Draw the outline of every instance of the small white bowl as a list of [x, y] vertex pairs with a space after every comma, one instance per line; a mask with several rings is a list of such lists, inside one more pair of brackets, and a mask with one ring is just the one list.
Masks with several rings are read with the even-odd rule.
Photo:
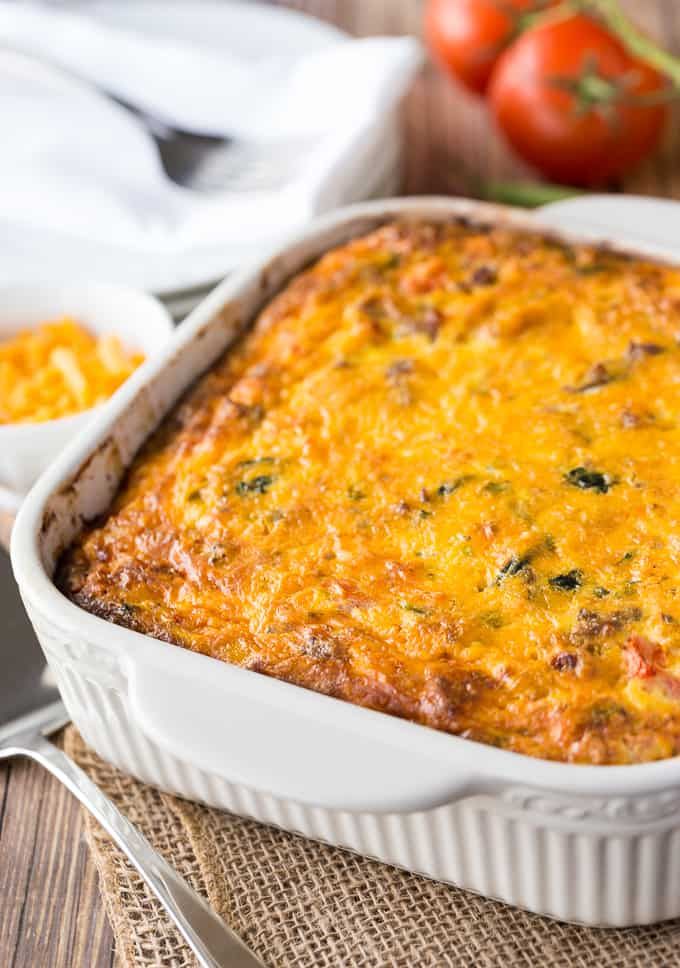
[[[37, 282], [0, 287], [0, 341], [8, 339], [19, 331], [59, 317], [70, 316], [95, 334], [116, 334], [126, 348], [143, 352], [149, 359], [166, 343], [174, 328], [170, 314], [157, 299], [141, 291], [121, 286], [87, 282], [57, 284]], [[71, 416], [43, 422], [6, 424], [0, 425], [0, 510], [16, 511], [23, 497], [42, 472], [70, 440], [84, 428], [103, 404]]]

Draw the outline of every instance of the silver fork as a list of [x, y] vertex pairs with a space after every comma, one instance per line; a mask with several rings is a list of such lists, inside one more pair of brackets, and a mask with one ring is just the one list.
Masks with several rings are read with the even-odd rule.
[[176, 126], [125, 99], [90, 82], [80, 80], [139, 119], [155, 142], [163, 169], [170, 180], [183, 187], [206, 192], [227, 191], [243, 192], [270, 191], [280, 189], [293, 178], [309, 142], [302, 139], [287, 142], [265, 143], [239, 141], [232, 138], [193, 132]]
[[194, 953], [201, 968], [263, 968], [263, 964], [246, 946], [236, 933], [219, 918], [204, 901], [151, 846], [143, 836], [75, 763], [46, 737], [69, 723], [69, 716], [55, 689], [45, 674], [45, 660], [21, 604], [5, 551], [0, 549], [0, 611], [3, 635], [0, 639], [0, 741], [0, 760], [18, 756], [28, 757], [42, 765], [67, 787], [98, 821], [128, 858], [160, 902]]
[[116, 104], [141, 122], [155, 142], [162, 168], [169, 179], [181, 187], [204, 192], [259, 192], [279, 190], [293, 179], [312, 142], [308, 137], [274, 142], [245, 141], [206, 132], [195, 132], [169, 122], [158, 114], [142, 107], [53, 60], [16, 47], [3, 45], [3, 49], [50, 68], [67, 80], [74, 81]]

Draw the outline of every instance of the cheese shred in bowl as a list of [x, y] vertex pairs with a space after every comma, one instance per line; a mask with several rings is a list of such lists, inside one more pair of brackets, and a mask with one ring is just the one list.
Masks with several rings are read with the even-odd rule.
[[42, 422], [72, 415], [102, 403], [107, 400], [144, 360], [143, 354], [127, 350], [114, 334], [97, 335], [90, 332], [73, 318], [63, 317], [19, 332], [10, 339], [0, 342], [0, 424]]

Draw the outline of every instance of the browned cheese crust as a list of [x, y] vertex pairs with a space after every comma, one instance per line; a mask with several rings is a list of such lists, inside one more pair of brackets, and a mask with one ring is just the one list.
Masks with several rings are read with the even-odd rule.
[[250, 333], [195, 386], [137, 457], [108, 515], [87, 529], [61, 560], [56, 582], [74, 602], [113, 622], [201, 653], [419, 723], [536, 756], [589, 763], [632, 763], [675, 755], [680, 748], [680, 531], [680, 429], [680, 271], [522, 232], [452, 222], [445, 224], [391, 224], [328, 254], [296, 279], [262, 312]]

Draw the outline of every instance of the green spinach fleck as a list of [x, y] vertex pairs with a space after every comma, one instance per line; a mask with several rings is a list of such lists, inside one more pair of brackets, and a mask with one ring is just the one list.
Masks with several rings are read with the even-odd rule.
[[551, 587], [564, 591], [572, 591], [581, 586], [583, 577], [581, 571], [577, 569], [573, 569], [568, 572], [557, 575], [549, 579], [549, 583]]
[[401, 256], [399, 253], [391, 252], [386, 254], [384, 261], [380, 264], [379, 268], [383, 271], [387, 271], [398, 267], [401, 263]]
[[579, 466], [569, 471], [565, 476], [565, 481], [573, 486], [583, 489], [589, 489], [603, 494], [607, 493], [614, 482], [608, 475], [598, 471], [589, 470], [583, 466]]
[[443, 482], [437, 489], [437, 493], [440, 497], [444, 497], [454, 493], [465, 484], [473, 480], [475, 475], [469, 474], [465, 474], [458, 477]]
[[249, 480], [242, 480], [238, 482], [235, 489], [237, 494], [241, 496], [245, 496], [249, 494], [266, 494], [274, 481], [274, 477], [270, 475], [259, 475]]
[[504, 621], [502, 614], [496, 610], [492, 610], [487, 612], [480, 614], [479, 618], [481, 622], [490, 627], [496, 629], [503, 627]]
[[509, 481], [489, 481], [482, 487], [482, 491], [492, 494], [499, 494], [508, 490], [511, 485]]
[[502, 566], [496, 579], [496, 584], [500, 584], [505, 578], [515, 576], [521, 573], [530, 563], [533, 557], [532, 553], [528, 553], [522, 556], [518, 556], [514, 555]]
[[401, 602], [400, 607], [404, 610], [418, 615], [425, 616], [430, 615], [430, 610], [426, 608], [415, 605], [409, 602]]
[[602, 261], [593, 261], [593, 262], [582, 264], [576, 267], [577, 274], [584, 276], [593, 275], [609, 271], [612, 267], [610, 265]]
[[625, 707], [620, 704], [613, 701], [601, 700], [592, 705], [586, 713], [586, 725], [596, 729], [604, 728], [615, 718], [620, 718], [627, 719], [629, 714]]

